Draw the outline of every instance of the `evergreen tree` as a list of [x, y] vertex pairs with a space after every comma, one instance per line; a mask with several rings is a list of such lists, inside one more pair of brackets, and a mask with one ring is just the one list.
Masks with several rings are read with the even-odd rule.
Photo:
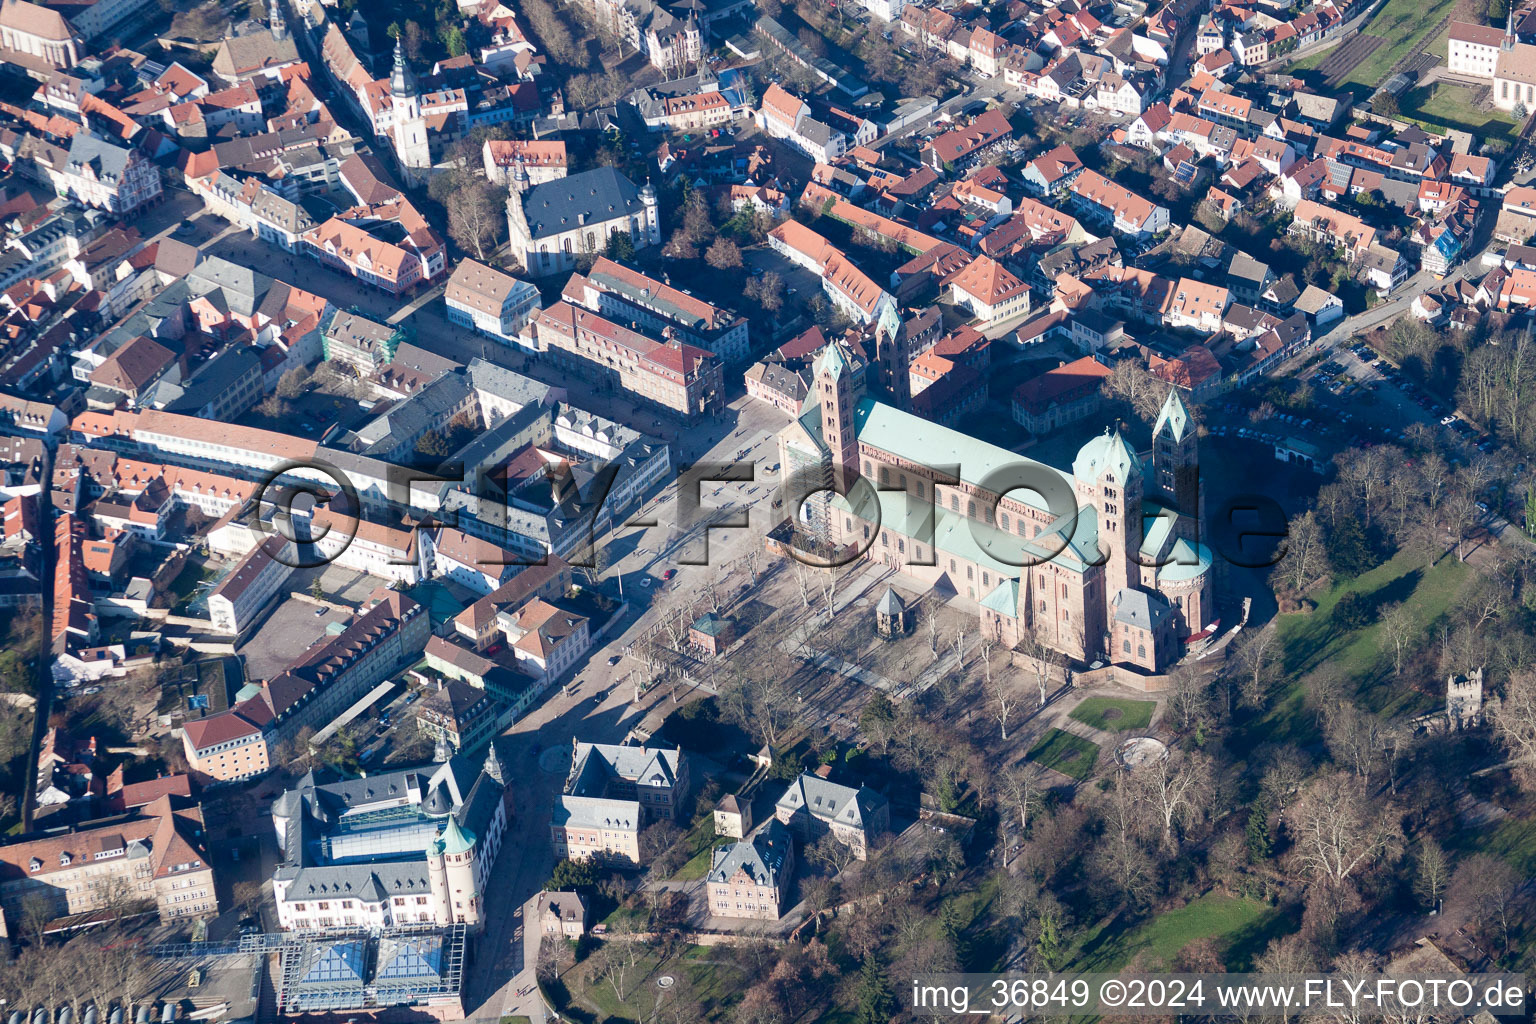
[[1246, 827], [1247, 843], [1250, 859], [1256, 862], [1268, 859], [1271, 854], [1273, 843], [1268, 820], [1268, 801], [1264, 799], [1255, 801], [1248, 818]]
[[616, 229], [610, 232], [606, 247], [606, 256], [611, 259], [623, 261], [632, 259], [635, 254], [635, 246], [629, 234]]
[[940, 916], [940, 928], [942, 936], [954, 951], [957, 960], [964, 970], [968, 962], [969, 946], [962, 930], [959, 913], [953, 901], [943, 904]]
[[566, 891], [589, 890], [597, 884], [597, 873], [595, 865], [589, 860], [575, 861], [566, 859], [558, 862], [545, 886], [545, 891]]
[[889, 1024], [897, 1009], [896, 997], [873, 954], [865, 956], [861, 972], [858, 999], [858, 1024]]
[[1039, 913], [1039, 933], [1036, 943], [1036, 952], [1041, 968], [1048, 971], [1055, 970], [1060, 964], [1062, 957], [1059, 908], [1049, 903], [1042, 906]]

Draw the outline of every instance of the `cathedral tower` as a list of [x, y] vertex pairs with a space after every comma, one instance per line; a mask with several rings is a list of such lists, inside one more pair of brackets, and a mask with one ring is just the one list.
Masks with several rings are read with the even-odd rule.
[[892, 404], [903, 410], [911, 409], [910, 356], [908, 350], [908, 340], [901, 317], [893, 304], [887, 304], [882, 310], [875, 329], [875, 350], [881, 386], [888, 396]]
[[1142, 506], [1144, 485], [1141, 461], [1115, 429], [1093, 439], [1080, 449], [1072, 467], [1079, 506], [1085, 511], [1090, 506], [1095, 509], [1099, 547], [1104, 556], [1105, 598], [1112, 601], [1119, 590], [1140, 584], [1140, 568], [1136, 559], [1142, 544]]
[[1177, 526], [1178, 535], [1196, 542], [1204, 520], [1203, 493], [1199, 478], [1197, 431], [1194, 419], [1177, 388], [1171, 388], [1153, 428], [1153, 463], [1156, 489], [1164, 499], [1170, 502], [1179, 515]]
[[814, 398], [820, 409], [822, 439], [830, 453], [835, 489], [845, 494], [859, 473], [858, 445], [854, 420], [855, 407], [862, 396], [862, 390], [856, 378], [851, 355], [839, 343], [834, 342], [825, 348], [816, 363], [812, 386]]

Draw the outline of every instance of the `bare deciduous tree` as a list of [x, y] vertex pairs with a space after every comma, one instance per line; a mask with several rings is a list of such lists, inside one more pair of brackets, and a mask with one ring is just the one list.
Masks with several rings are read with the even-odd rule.
[[1021, 638], [1018, 649], [1021, 657], [1025, 659], [1034, 676], [1038, 694], [1039, 705], [1042, 709], [1048, 701], [1052, 673], [1065, 664], [1063, 656], [1051, 647], [1033, 630], [1028, 630]]
[[1166, 696], [1168, 710], [1177, 722], [1180, 729], [1187, 730], [1191, 728], [1208, 714], [1212, 700], [1210, 686], [1196, 664], [1179, 664], [1170, 671]]
[[793, 560], [792, 574], [798, 587], [804, 608], [811, 608], [812, 571], [806, 564], [798, 560]]
[[[1249, 632], [1246, 639], [1240, 640], [1230, 670], [1236, 677], [1244, 702], [1252, 707], [1261, 708], [1267, 705], [1276, 676], [1275, 660], [1279, 649], [1278, 632], [1272, 624], [1258, 630]], [[1231, 709], [1229, 688], [1229, 714]]]
[[1261, 791], [1275, 809], [1283, 814], [1285, 808], [1292, 795], [1300, 790], [1311, 768], [1311, 763], [1304, 753], [1296, 747], [1287, 745], [1273, 749], [1268, 755], [1260, 784]]
[[1505, 748], [1517, 782], [1527, 789], [1536, 789], [1536, 673], [1526, 671], [1513, 674], [1506, 684], [1503, 696], [1488, 703], [1488, 711], [1497, 734]]
[[1164, 847], [1171, 852], [1177, 849], [1176, 829], [1183, 829], [1204, 817], [1212, 794], [1213, 773], [1210, 758], [1199, 752], [1188, 754], [1173, 749], [1167, 756], [1146, 761], [1129, 772], [1126, 781], [1143, 802], [1155, 812]]
[[1439, 844], [1429, 837], [1425, 837], [1416, 844], [1414, 859], [1415, 869], [1414, 890], [1428, 909], [1435, 910], [1451, 879], [1451, 871], [1449, 859]]
[[1019, 699], [1008, 673], [1000, 673], [994, 678], [989, 671], [984, 684], [994, 716], [999, 722], [1002, 741], [1009, 738], [1007, 728], [1009, 718]]
[[1350, 879], [1366, 867], [1394, 853], [1401, 844], [1401, 832], [1395, 819], [1388, 809], [1371, 800], [1360, 785], [1343, 773], [1321, 777], [1309, 787], [1290, 815], [1289, 827], [1295, 839], [1293, 854], [1299, 875], [1338, 885]]
[[1368, 786], [1371, 775], [1380, 762], [1382, 750], [1381, 732], [1384, 724], [1378, 717], [1350, 704], [1341, 707], [1328, 721], [1325, 731], [1325, 742], [1330, 754], [1336, 762], [1347, 767], [1362, 779], [1363, 784]]
[[1299, 593], [1326, 574], [1329, 570], [1323, 532], [1313, 512], [1309, 510], [1293, 517], [1288, 525], [1285, 552], [1276, 569], [1280, 583], [1287, 589]]
[[1013, 766], [1004, 773], [1001, 780], [1002, 790], [1012, 810], [1018, 814], [1020, 831], [1027, 831], [1030, 823], [1030, 815], [1038, 805], [1046, 788], [1045, 770], [1033, 761], [1023, 761]]
[[1392, 655], [1395, 676], [1401, 676], [1404, 657], [1411, 651], [1421, 634], [1422, 628], [1411, 608], [1402, 602], [1392, 606], [1381, 615], [1378, 638], [1382, 649]]
[[1486, 854], [1476, 854], [1467, 858], [1455, 871], [1450, 887], [1451, 898], [1467, 907], [1484, 929], [1497, 932], [1504, 950], [1508, 951], [1511, 925], [1519, 897], [1524, 887], [1524, 879], [1506, 860]]

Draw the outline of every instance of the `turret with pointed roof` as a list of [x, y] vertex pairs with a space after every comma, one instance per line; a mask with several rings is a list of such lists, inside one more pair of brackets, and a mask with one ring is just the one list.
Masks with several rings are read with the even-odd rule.
[[406, 62], [402, 34], [396, 40], [393, 68], [391, 78], [391, 96], [396, 98], [415, 97], [417, 90], [416, 78]]
[[441, 853], [445, 855], [457, 855], [466, 853], [474, 848], [475, 840], [473, 833], [468, 832], [460, 826], [451, 815], [447, 820], [442, 833], [435, 841], [435, 852]]
[[832, 470], [842, 483], [836, 489], [844, 493], [851, 487], [858, 474], [858, 441], [853, 416], [863, 391], [854, 369], [854, 358], [840, 342], [833, 342], [826, 347], [816, 361], [812, 385], [812, 392], [806, 401], [814, 401], [820, 409], [822, 439], [830, 453]]
[[402, 35], [396, 41], [393, 69], [390, 80], [392, 132], [396, 156], [402, 176], [411, 184], [420, 184], [433, 164], [426, 122], [422, 113], [417, 80], [406, 61]]
[[507, 785], [510, 774], [504, 767], [503, 763], [499, 756], [494, 737], [488, 747], [483, 769], [488, 776], [503, 786]]
[[1160, 436], [1166, 431], [1176, 441], [1182, 440], [1186, 431], [1193, 429], [1193, 418], [1178, 389], [1173, 386], [1166, 397], [1153, 428], [1154, 437]]
[[1153, 428], [1153, 446], [1152, 459], [1156, 488], [1178, 513], [1177, 531], [1180, 537], [1198, 540], [1203, 514], [1203, 494], [1200, 486], [1198, 466], [1197, 431], [1194, 418], [1178, 388], [1171, 388]]
[[1121, 589], [1139, 585], [1140, 571], [1137, 561], [1143, 538], [1142, 517], [1143, 477], [1141, 460], [1127, 443], [1118, 429], [1106, 429], [1105, 433], [1092, 439], [1079, 450], [1072, 467], [1079, 504], [1093, 508], [1099, 524], [1099, 543], [1105, 557], [1106, 595], [1111, 597]]
[[875, 329], [875, 356], [879, 371], [879, 384], [898, 408], [907, 409], [911, 406], [910, 355], [902, 319], [893, 304], [887, 304], [882, 307]]

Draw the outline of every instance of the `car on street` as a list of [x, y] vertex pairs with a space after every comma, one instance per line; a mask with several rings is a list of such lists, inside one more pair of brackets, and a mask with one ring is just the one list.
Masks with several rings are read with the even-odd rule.
[[663, 572], [662, 579], [669, 581], [675, 577], [676, 573], [676, 569], [669, 568]]
[[618, 664], [621, 660], [621, 655], [613, 655], [608, 659], [607, 663], [610, 667]]
[[645, 576], [640, 580], [640, 585], [645, 588], [649, 588], [652, 584], [652, 580], [650, 576]]

